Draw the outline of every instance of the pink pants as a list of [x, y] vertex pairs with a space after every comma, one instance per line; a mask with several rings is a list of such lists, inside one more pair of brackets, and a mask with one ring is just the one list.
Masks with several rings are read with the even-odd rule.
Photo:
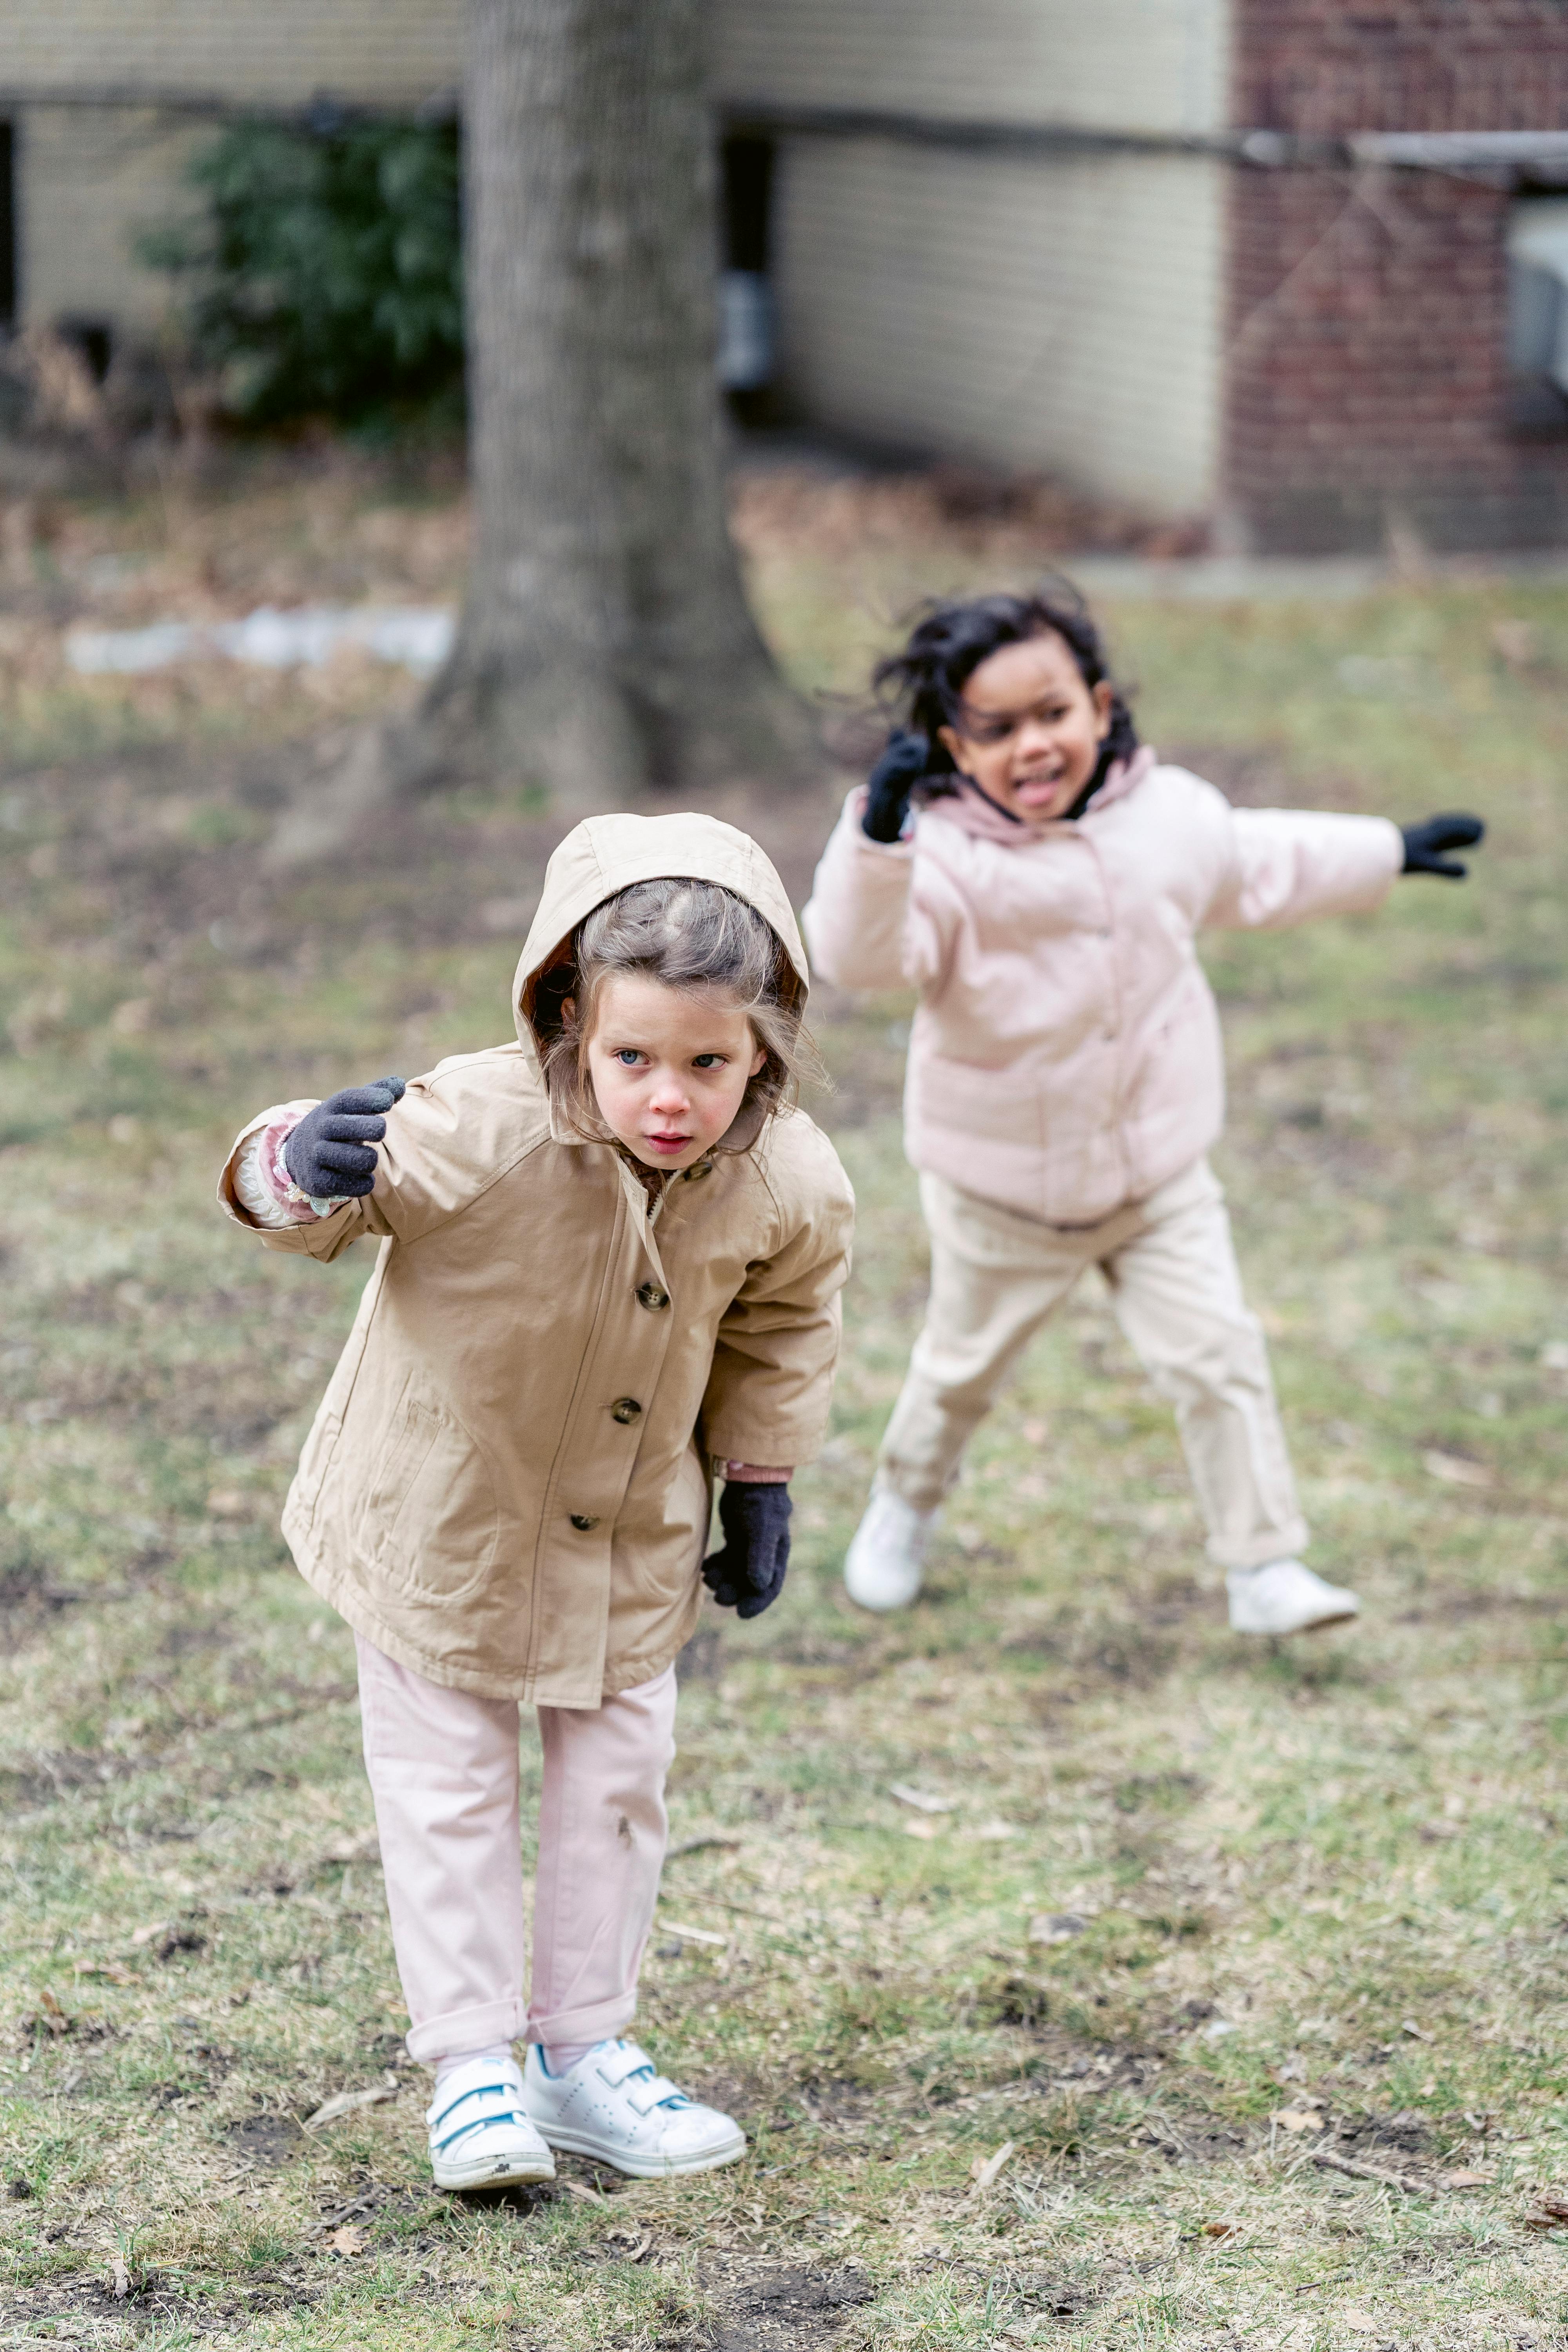
[[543, 1768], [535, 1882], [532, 2000], [524, 2000], [524, 1924], [520, 1822], [519, 1705], [441, 1687], [400, 1666], [356, 1635], [364, 1750], [377, 1822], [395, 1949], [410, 2023], [408, 2052], [423, 2063], [519, 2037], [548, 2044], [588, 2043], [620, 2034], [634, 2017], [637, 1972], [653, 1916], [668, 1831], [663, 1786], [674, 1755], [675, 1670], [586, 1710], [539, 1707]]

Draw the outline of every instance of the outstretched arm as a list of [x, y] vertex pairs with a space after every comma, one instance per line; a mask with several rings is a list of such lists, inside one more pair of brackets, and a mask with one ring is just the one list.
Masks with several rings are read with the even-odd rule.
[[1283, 928], [1321, 917], [1373, 910], [1380, 905], [1405, 865], [1405, 842], [1398, 827], [1382, 817], [1293, 810], [1226, 810], [1230, 840], [1226, 869], [1204, 918], [1218, 928]]

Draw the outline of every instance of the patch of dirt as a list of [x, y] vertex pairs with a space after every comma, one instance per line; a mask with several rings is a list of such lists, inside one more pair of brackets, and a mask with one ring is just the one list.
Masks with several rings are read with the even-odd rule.
[[1415, 2110], [1400, 2110], [1387, 2115], [1373, 2111], [1341, 2125], [1337, 2136], [1338, 2145], [1363, 2156], [1396, 2149], [1412, 2156], [1425, 2153], [1433, 2147], [1435, 2136], [1427, 2119]]
[[762, 2265], [745, 2269], [727, 2265], [704, 2278], [704, 2284], [721, 2314], [719, 2334], [705, 2340], [713, 2352], [797, 2352], [797, 2348], [830, 2345], [837, 2340], [853, 2310], [875, 2298], [876, 2289], [864, 2273], [852, 2268], [832, 2269]]
[[243, 2118], [226, 2127], [224, 2135], [232, 2149], [259, 2167], [276, 2169], [298, 2156], [304, 2143], [301, 2129], [291, 2117], [275, 2114], [262, 2114]]

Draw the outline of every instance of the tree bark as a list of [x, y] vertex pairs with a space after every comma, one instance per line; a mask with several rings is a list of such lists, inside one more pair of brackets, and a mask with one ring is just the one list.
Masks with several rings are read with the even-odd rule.
[[429, 692], [418, 732], [433, 764], [533, 781], [566, 807], [605, 806], [647, 787], [704, 790], [822, 772], [811, 717], [779, 677], [750, 617], [726, 524], [715, 352], [715, 170], [702, 49], [703, 0], [472, 0], [465, 118], [470, 453], [477, 532], [470, 587], [452, 658]]

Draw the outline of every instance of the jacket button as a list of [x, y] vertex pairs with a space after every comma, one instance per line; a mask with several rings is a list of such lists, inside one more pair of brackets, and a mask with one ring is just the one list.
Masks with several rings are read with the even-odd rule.
[[705, 1160], [700, 1160], [684, 1172], [684, 1181], [700, 1181], [712, 1172], [712, 1162]]
[[612, 1419], [624, 1425], [632, 1423], [640, 1416], [643, 1410], [638, 1401], [629, 1397], [623, 1397], [611, 1407]]
[[635, 1294], [638, 1302], [643, 1307], [651, 1311], [659, 1311], [669, 1304], [669, 1294], [650, 1280], [638, 1286]]
[[574, 1529], [584, 1532], [592, 1530], [598, 1523], [596, 1517], [580, 1513], [572, 1513], [570, 1517], [570, 1523]]

